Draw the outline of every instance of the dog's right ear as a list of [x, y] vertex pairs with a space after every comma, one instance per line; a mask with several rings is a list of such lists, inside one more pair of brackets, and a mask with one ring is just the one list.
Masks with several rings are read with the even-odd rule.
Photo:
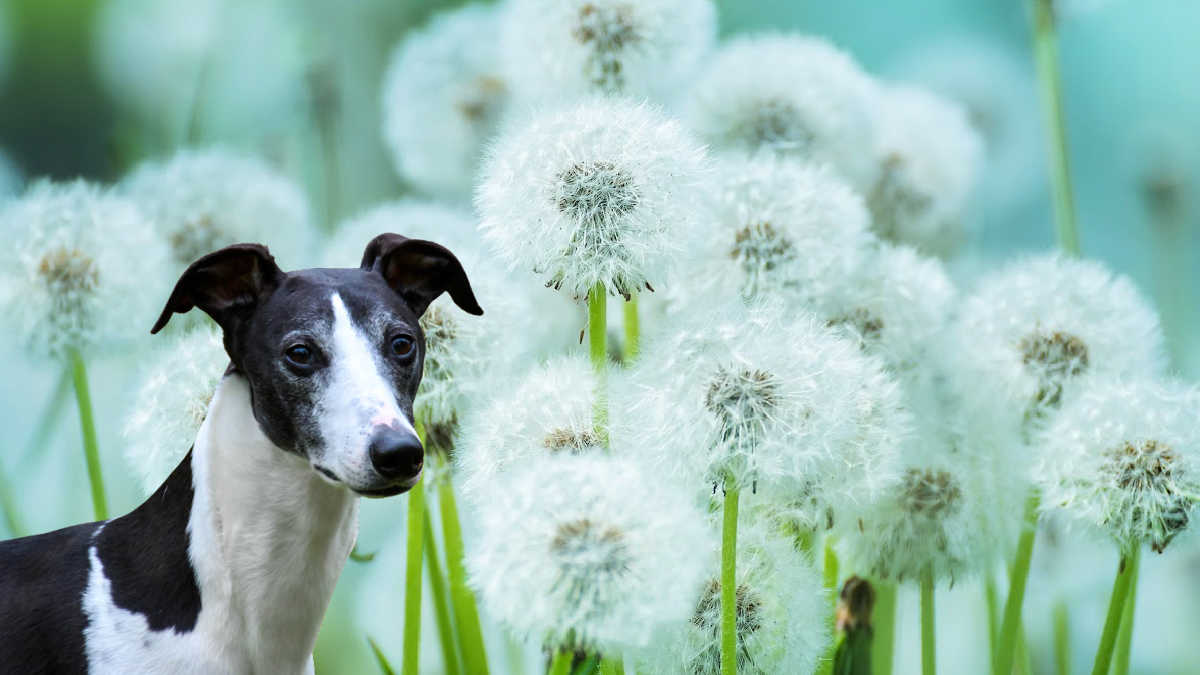
[[195, 262], [182, 274], [151, 332], [153, 334], [161, 330], [175, 313], [186, 313], [196, 306], [213, 318], [223, 329], [227, 328], [230, 320], [256, 304], [278, 286], [284, 276], [266, 247], [256, 244], [235, 244], [206, 255]]

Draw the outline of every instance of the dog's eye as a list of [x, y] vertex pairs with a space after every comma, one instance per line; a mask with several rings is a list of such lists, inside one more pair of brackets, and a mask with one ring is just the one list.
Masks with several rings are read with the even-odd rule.
[[393, 354], [399, 357], [406, 357], [412, 354], [415, 348], [415, 343], [413, 339], [407, 336], [398, 336], [392, 339], [390, 347]]
[[313, 352], [308, 346], [301, 344], [297, 344], [289, 347], [285, 350], [285, 356], [292, 364], [300, 366], [310, 366], [313, 360]]

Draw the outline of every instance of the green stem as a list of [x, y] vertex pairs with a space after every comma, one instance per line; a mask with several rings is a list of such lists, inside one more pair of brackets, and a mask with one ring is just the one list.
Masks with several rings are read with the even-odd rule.
[[[830, 619], [831, 627], [835, 622], [835, 618], [838, 601], [838, 587], [839, 561], [832, 545], [832, 538], [827, 535], [824, 539], [822, 572], [823, 576], [823, 587], [827, 595], [832, 600]], [[835, 656], [839, 645], [834, 639], [827, 647], [825, 655], [818, 667], [817, 672], [827, 675], [833, 672]]]
[[1054, 652], [1056, 675], [1070, 675], [1070, 648], [1069, 615], [1067, 604], [1060, 600], [1055, 605], [1053, 612], [1053, 624]]
[[989, 641], [989, 652], [992, 656], [992, 664], [994, 665], [995, 659], [998, 624], [997, 618], [998, 600], [995, 579], [992, 571], [990, 570], [985, 574], [984, 584], [984, 588], [987, 616], [987, 621]]
[[445, 668], [446, 675], [457, 675], [461, 672], [459, 664], [458, 649], [449, 608], [446, 585], [438, 558], [435, 538], [429, 513], [426, 509], [424, 520], [424, 555], [428, 568], [436, 620]]
[[588, 655], [586, 659], [579, 664], [573, 671], [573, 675], [594, 675], [595, 672], [600, 662], [600, 658], [598, 654], [593, 653]]
[[625, 302], [623, 320], [625, 337], [624, 362], [627, 366], [633, 363], [639, 353], [640, 341], [640, 323], [637, 293], [631, 293], [629, 300]]
[[1018, 542], [1017, 550], [1010, 574], [1010, 584], [1004, 607], [1003, 617], [994, 662], [994, 675], [1007, 675], [1011, 673], [1014, 659], [1017, 634], [1021, 626], [1021, 617], [1023, 601], [1037, 528], [1038, 512], [1040, 497], [1036, 490], [1031, 490], [1025, 502], [1021, 533]]
[[1137, 591], [1140, 569], [1140, 547], [1131, 557], [1131, 566], [1128, 595], [1124, 606], [1124, 610], [1118, 636], [1115, 659], [1112, 670], [1112, 675], [1128, 675], [1129, 671]]
[[74, 387], [79, 413], [83, 439], [84, 450], [95, 518], [99, 520], [107, 520], [108, 512], [104, 485], [101, 468], [96, 431], [85, 363], [78, 350], [72, 349], [69, 356]]
[[598, 389], [594, 414], [595, 425], [601, 437], [607, 440], [607, 419], [608, 415], [606, 399], [607, 385], [607, 363], [608, 359], [606, 339], [607, 325], [607, 297], [604, 285], [598, 282], [588, 294], [588, 333], [590, 358], [598, 380]]
[[1037, 77], [1042, 100], [1049, 144], [1050, 173], [1057, 238], [1061, 249], [1071, 255], [1079, 255], [1080, 250], [1069, 161], [1068, 140], [1063, 105], [1063, 99], [1056, 29], [1055, 0], [1033, 0], [1033, 38]]
[[1107, 614], [1099, 646], [1094, 660], [1093, 675], [1108, 675], [1125, 604], [1127, 600], [1136, 563], [1135, 558], [1140, 554], [1137, 549], [1130, 555], [1122, 553], [1114, 583]]
[[451, 482], [447, 481], [438, 488], [438, 494], [446, 556], [447, 572], [450, 585], [450, 595], [462, 650], [464, 671], [473, 675], [487, 675], [488, 667], [481, 625], [474, 595], [468, 585], [464, 562], [464, 546], [460, 520]]
[[395, 672], [382, 650], [372, 637], [368, 636], [367, 640], [381, 672], [384, 675], [395, 675]]
[[927, 566], [920, 576], [920, 608], [922, 675], [936, 675], [936, 661], [934, 587], [932, 568]]
[[621, 659], [617, 658], [610, 658], [606, 657], [601, 660], [599, 666], [599, 671], [601, 675], [618, 675], [623, 669]]
[[724, 499], [721, 558], [721, 646], [720, 659], [722, 675], [737, 675], [736, 651], [737, 645], [736, 612], [736, 552], [739, 491], [727, 484]]
[[548, 675], [569, 675], [574, 655], [573, 651], [568, 649], [560, 649], [554, 655], [548, 671]]
[[876, 602], [873, 614], [874, 635], [873, 639], [871, 659], [873, 675], [892, 675], [896, 604], [897, 598], [897, 587], [893, 582], [881, 581], [875, 584], [876, 594]]
[[22, 537], [28, 533], [26, 529], [14, 498], [10, 482], [4, 469], [2, 461], [0, 463], [0, 509], [3, 513], [5, 525], [11, 537]]
[[[407, 552], [405, 572], [404, 631], [402, 649], [402, 672], [406, 675], [417, 675], [419, 671], [419, 651], [421, 620], [422, 566], [425, 520], [425, 503], [424, 474], [409, 492], [407, 519]], [[419, 416], [416, 421], [418, 435], [424, 443], [425, 434], [422, 421]]]

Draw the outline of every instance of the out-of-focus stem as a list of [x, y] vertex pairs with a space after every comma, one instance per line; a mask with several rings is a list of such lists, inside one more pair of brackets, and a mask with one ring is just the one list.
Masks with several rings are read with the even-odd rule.
[[1121, 624], [1118, 635], [1115, 658], [1112, 668], [1112, 675], [1128, 675], [1130, 666], [1132, 639], [1137, 592], [1140, 569], [1140, 548], [1138, 553], [1130, 557], [1132, 568], [1129, 584], [1128, 596], [1126, 600]]
[[1096, 654], [1092, 671], [1092, 675], [1108, 675], [1117, 637], [1124, 612], [1124, 607], [1128, 598], [1136, 563], [1135, 559], [1140, 553], [1140, 549], [1136, 549], [1131, 553], [1122, 553], [1114, 583], [1107, 614], [1100, 641]]
[[1021, 626], [1021, 614], [1037, 527], [1040, 496], [1037, 491], [1031, 489], [1025, 503], [1021, 532], [1013, 565], [1010, 570], [1010, 584], [1004, 607], [1004, 611], [994, 661], [994, 675], [1007, 674], [1011, 673], [1014, 659], [1017, 636]]
[[560, 649], [555, 653], [548, 670], [548, 675], [569, 675], [574, 655], [572, 651], [568, 649]]
[[69, 355], [72, 375], [80, 419], [85, 457], [93, 504], [94, 514], [97, 520], [107, 520], [107, 507], [105, 489], [102, 475], [94, 417], [85, 363], [79, 351], [72, 349]]
[[724, 498], [721, 558], [721, 648], [720, 659], [722, 675], [737, 675], [737, 627], [736, 592], [737, 588], [736, 573], [736, 552], [739, 491], [731, 484], [726, 486]]
[[439, 502], [446, 553], [446, 562], [450, 587], [450, 594], [462, 649], [464, 671], [473, 675], [485, 675], [489, 672], [481, 625], [474, 595], [467, 583], [464, 561], [464, 544], [459, 516], [451, 482], [446, 480], [438, 489]]
[[1033, 38], [1037, 77], [1042, 100], [1049, 145], [1050, 175], [1055, 220], [1058, 242], [1062, 250], [1071, 255], [1078, 255], [1080, 250], [1069, 161], [1069, 148], [1063, 106], [1063, 99], [1056, 27], [1055, 0], [1033, 0]]
[[934, 587], [934, 581], [931, 567], [926, 567], [920, 578], [920, 611], [922, 675], [936, 675], [936, 649]]
[[[823, 583], [823, 588], [832, 600], [831, 620], [834, 616], [838, 602], [838, 587], [839, 561], [832, 545], [832, 539], [828, 535], [824, 538], [822, 567]], [[834, 656], [839, 645], [834, 639], [828, 647], [823, 659], [818, 667], [818, 673], [828, 674], [833, 672]], [[832, 619], [830, 625], [834, 625]]]
[[891, 675], [892, 671], [897, 591], [895, 583], [887, 581], [880, 581], [875, 584], [876, 596], [875, 609], [873, 615], [874, 631], [871, 660], [872, 666], [872, 675]]
[[989, 640], [989, 654], [991, 654], [992, 663], [994, 666], [996, 648], [998, 624], [997, 618], [998, 600], [995, 580], [993, 572], [990, 570], [986, 572], [984, 580], [984, 587], [987, 616], [987, 621]]
[[438, 558], [436, 542], [428, 509], [426, 509], [424, 520], [424, 557], [428, 566], [433, 602], [446, 675], [457, 675], [461, 672], [459, 664], [458, 647], [448, 603], [446, 585]]
[[599, 389], [597, 393], [594, 415], [595, 426], [601, 438], [607, 440], [607, 420], [608, 416], [607, 403], [607, 297], [604, 285], [597, 282], [588, 294], [588, 333], [590, 358], [597, 377]]
[[1054, 652], [1056, 675], [1070, 675], [1070, 647], [1069, 614], [1067, 604], [1060, 600], [1055, 605], [1053, 612], [1053, 632], [1055, 648]]
[[[402, 674], [407, 675], [417, 675], [419, 671], [419, 651], [421, 620], [422, 566], [425, 522], [425, 505], [424, 474], [410, 491], [408, 496], [407, 525], [404, 612], [404, 629], [402, 649]], [[425, 435], [424, 424], [419, 416], [416, 421], [418, 435], [424, 444]]]
[[638, 299], [637, 293], [632, 293], [628, 301], [624, 302], [623, 317], [625, 340], [623, 359], [626, 366], [633, 363], [639, 353], [640, 343], [640, 323]]

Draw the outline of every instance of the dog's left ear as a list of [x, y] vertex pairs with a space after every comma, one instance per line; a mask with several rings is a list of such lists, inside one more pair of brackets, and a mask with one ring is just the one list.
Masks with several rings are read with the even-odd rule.
[[407, 238], [397, 234], [380, 234], [366, 246], [361, 265], [362, 270], [379, 272], [391, 288], [399, 294], [419, 317], [429, 305], [445, 291], [462, 310], [475, 315], [482, 315], [483, 311], [478, 304], [461, 263], [448, 249], [431, 241]]
[[195, 307], [209, 314], [224, 330], [229, 330], [234, 322], [242, 317], [278, 286], [284, 276], [266, 247], [256, 244], [235, 244], [203, 256], [187, 268], [178, 281], [151, 333], [156, 333], [165, 327], [172, 315], [186, 313]]

